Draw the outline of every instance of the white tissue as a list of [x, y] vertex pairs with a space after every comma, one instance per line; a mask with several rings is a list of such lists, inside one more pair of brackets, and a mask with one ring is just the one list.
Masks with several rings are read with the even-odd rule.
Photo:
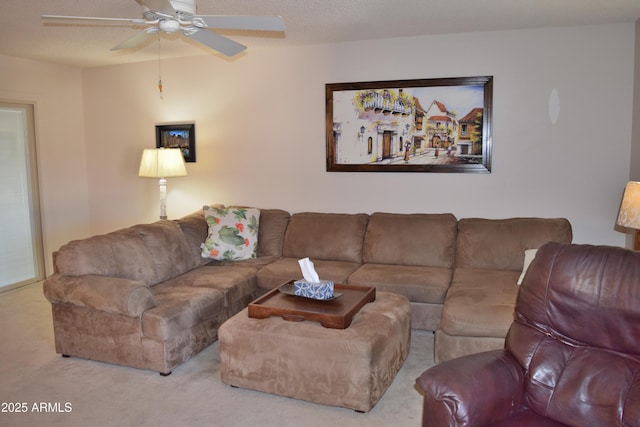
[[320, 280], [312, 262], [311, 262], [308, 257], [299, 260], [298, 262], [300, 266], [304, 279], [308, 282], [314, 283], [318, 283]]

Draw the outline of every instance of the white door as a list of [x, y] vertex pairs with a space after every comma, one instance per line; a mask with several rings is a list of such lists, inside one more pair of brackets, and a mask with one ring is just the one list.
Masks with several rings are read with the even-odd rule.
[[43, 258], [35, 145], [34, 117], [32, 104], [0, 103], [0, 292], [20, 286], [43, 280]]

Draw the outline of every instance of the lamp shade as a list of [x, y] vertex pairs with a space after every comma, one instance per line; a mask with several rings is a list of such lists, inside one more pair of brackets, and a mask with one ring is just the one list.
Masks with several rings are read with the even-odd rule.
[[626, 185], [616, 224], [620, 226], [637, 230], [640, 229], [640, 182], [629, 181]]
[[187, 175], [183, 154], [179, 148], [158, 148], [154, 149], [144, 149], [139, 170], [139, 177], [161, 178], [183, 176]]

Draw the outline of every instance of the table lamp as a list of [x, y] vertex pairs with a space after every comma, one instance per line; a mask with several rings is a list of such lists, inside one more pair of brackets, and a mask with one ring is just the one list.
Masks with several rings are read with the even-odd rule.
[[139, 177], [159, 178], [160, 196], [160, 219], [167, 219], [166, 210], [166, 178], [169, 177], [187, 176], [183, 154], [179, 148], [156, 148], [154, 149], [144, 149], [140, 165], [139, 172]]
[[619, 226], [635, 230], [634, 250], [640, 250], [640, 235], [638, 231], [640, 228], [640, 182], [629, 181], [626, 185], [618, 216], [616, 223]]

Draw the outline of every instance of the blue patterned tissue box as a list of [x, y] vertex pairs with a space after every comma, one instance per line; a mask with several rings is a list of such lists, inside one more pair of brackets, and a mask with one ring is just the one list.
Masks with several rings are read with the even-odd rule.
[[294, 295], [320, 300], [332, 299], [334, 295], [334, 282], [327, 280], [321, 280], [318, 282], [310, 282], [303, 280], [298, 280], [294, 282]]

